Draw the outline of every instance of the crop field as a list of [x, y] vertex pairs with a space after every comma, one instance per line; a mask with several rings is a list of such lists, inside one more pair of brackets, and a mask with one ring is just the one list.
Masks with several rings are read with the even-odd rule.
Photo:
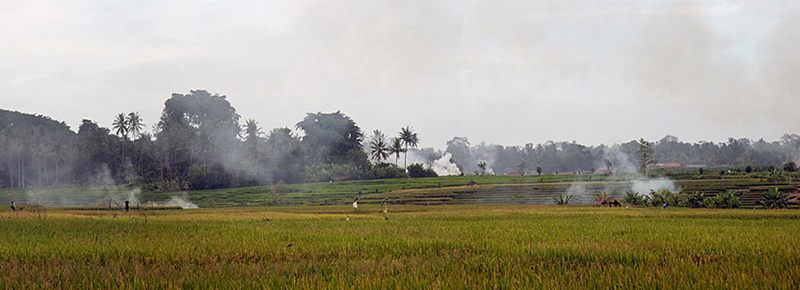
[[[553, 198], [561, 194], [576, 195], [573, 203], [591, 204], [594, 192], [605, 192], [617, 198], [622, 198], [639, 176], [635, 175], [618, 174], [612, 177], [606, 177], [600, 174], [520, 176], [448, 176], [428, 178], [407, 178], [295, 184], [202, 190], [168, 193], [144, 191], [124, 186], [108, 187], [38, 188], [21, 191], [8, 190], [0, 191], [0, 204], [8, 204], [12, 200], [22, 203], [40, 204], [49, 207], [100, 206], [119, 208], [125, 200], [134, 195], [138, 199], [132, 206], [151, 201], [169, 206], [175, 206], [180, 204], [164, 204], [176, 196], [193, 203], [202, 208], [316, 205], [343, 205], [351, 202], [358, 196], [361, 203], [379, 203], [388, 196], [392, 203], [427, 205], [448, 204], [517, 204], [540, 205], [553, 204]], [[790, 181], [772, 182], [764, 179], [764, 173], [756, 174], [733, 174], [722, 176], [714, 174], [700, 175], [672, 174], [683, 179], [673, 180], [676, 189], [685, 193], [704, 192], [708, 197], [731, 190], [739, 194], [744, 208], [754, 208], [759, 197], [770, 188], [776, 187], [786, 193], [797, 192], [798, 184]], [[789, 176], [800, 181], [800, 174], [795, 173]], [[471, 180], [477, 183], [473, 186], [464, 185]], [[577, 192], [570, 190], [574, 186], [581, 189]]]
[[5, 207], [0, 210], [0, 288], [13, 289], [38, 288], [135, 288], [222, 288], [379, 289], [524, 288], [532, 289], [619, 288], [743, 288], [800, 289], [800, 210], [607, 208], [578, 206], [484, 205], [389, 205], [387, 220], [376, 204], [364, 204], [357, 211], [348, 205], [141, 211], [47, 209], [39, 211], [12, 211]]

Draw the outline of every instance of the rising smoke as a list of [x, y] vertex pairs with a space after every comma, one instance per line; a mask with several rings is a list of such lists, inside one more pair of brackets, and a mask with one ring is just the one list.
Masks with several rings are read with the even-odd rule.
[[[116, 185], [107, 166], [103, 163], [96, 171], [89, 183], [92, 186], [72, 189], [63, 188], [59, 189], [42, 189], [30, 188], [25, 191], [27, 204], [36, 205], [41, 205], [47, 207], [72, 207], [99, 206], [115, 208], [120, 208], [124, 207], [124, 202], [128, 201], [131, 206], [141, 206], [145, 205], [140, 201], [141, 193], [141, 189], [137, 188], [125, 188]], [[196, 209], [198, 206], [188, 201], [185, 193], [172, 196], [170, 200], [162, 203], [156, 202], [148, 202], [147, 206], [179, 206], [185, 209]]]

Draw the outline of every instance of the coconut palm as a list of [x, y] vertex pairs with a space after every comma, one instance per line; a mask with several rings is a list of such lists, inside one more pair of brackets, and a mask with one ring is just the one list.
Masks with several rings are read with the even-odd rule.
[[126, 127], [126, 131], [132, 133], [135, 140], [138, 135], [139, 135], [141, 130], [144, 126], [144, 124], [142, 121], [138, 112], [132, 112], [127, 115], [127, 116], [125, 120], [127, 126]]
[[254, 174], [258, 176], [259, 157], [260, 159], [259, 153], [260, 141], [263, 134], [257, 122], [253, 119], [248, 119], [244, 125], [245, 137], [245, 153], [248, 159], [253, 162]]
[[112, 128], [115, 130], [115, 134], [122, 136], [121, 151], [123, 163], [125, 159], [124, 150], [125, 140], [127, 139], [128, 129], [128, 123], [126, 117], [124, 113], [119, 113], [116, 117], [112, 124]]
[[126, 138], [127, 137], [128, 129], [126, 117], [124, 113], [119, 113], [116, 117], [112, 124], [112, 128], [115, 130], [115, 134], [120, 135], [120, 137]]
[[400, 134], [400, 138], [405, 148], [404, 167], [408, 168], [407, 167], [407, 154], [409, 146], [413, 147], [417, 147], [419, 140], [417, 133], [413, 132], [413, 128], [406, 126], [405, 128], [401, 128]]
[[386, 144], [383, 138], [377, 138], [370, 142], [370, 150], [372, 159], [378, 162], [384, 159], [387, 159], [389, 155], [389, 148]]
[[388, 153], [391, 155], [395, 155], [396, 159], [396, 165], [397, 165], [399, 157], [400, 154], [406, 152], [406, 151], [402, 146], [402, 139], [398, 137], [396, 137], [392, 139], [392, 143], [391, 144], [388, 148]]
[[[139, 137], [141, 129], [145, 126], [138, 112], [130, 112], [125, 119], [126, 123], [126, 131], [132, 133], [134, 141]], [[136, 155], [136, 145], [134, 142], [134, 162], [136, 163], [138, 159]]]

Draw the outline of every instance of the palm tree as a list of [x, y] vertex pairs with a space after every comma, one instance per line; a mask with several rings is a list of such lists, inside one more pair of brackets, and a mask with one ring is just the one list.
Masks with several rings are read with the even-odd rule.
[[134, 137], [135, 140], [138, 135], [139, 135], [140, 131], [144, 126], [144, 124], [142, 121], [138, 112], [132, 112], [127, 115], [126, 121], [127, 124], [126, 131], [132, 133]]
[[404, 163], [404, 167], [408, 168], [407, 167], [407, 154], [409, 146], [413, 147], [417, 147], [419, 140], [417, 133], [413, 132], [413, 129], [409, 126], [406, 127], [401, 129], [399, 133], [403, 144], [405, 148]]
[[254, 174], [258, 175], [259, 158], [260, 158], [259, 154], [260, 136], [263, 135], [260, 128], [257, 123], [254, 119], [248, 119], [244, 125], [246, 134], [245, 138], [245, 147], [247, 158], [253, 162], [254, 168]]
[[372, 159], [378, 162], [389, 157], [389, 148], [386, 144], [383, 138], [377, 138], [370, 142], [370, 146], [371, 154]]
[[122, 142], [121, 151], [123, 163], [125, 159], [124, 154], [124, 145], [127, 138], [128, 130], [128, 123], [126, 117], [124, 113], [119, 113], [116, 118], [112, 124], [112, 128], [115, 130], [115, 134], [122, 136]]
[[[127, 132], [133, 133], [133, 139], [135, 141], [140, 134], [140, 130], [145, 126], [138, 112], [130, 112], [127, 116], [125, 121], [128, 123], [126, 128]], [[136, 163], [138, 158], [134, 155], [134, 163]], [[134, 142], [134, 153], [136, 156], [136, 147]]]
[[388, 153], [391, 155], [395, 155], [396, 157], [396, 166], [398, 161], [400, 154], [406, 152], [403, 148], [402, 145], [402, 139], [398, 137], [396, 137], [392, 139], [392, 143], [388, 148]]

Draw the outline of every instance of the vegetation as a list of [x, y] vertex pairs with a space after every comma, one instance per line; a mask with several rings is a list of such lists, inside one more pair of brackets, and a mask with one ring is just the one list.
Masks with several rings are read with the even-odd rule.
[[763, 194], [761, 198], [757, 203], [762, 206], [766, 209], [783, 209], [788, 207], [788, 195], [784, 193], [780, 192], [780, 191], [777, 187], [773, 187]]
[[410, 177], [436, 177], [438, 176], [436, 172], [432, 169], [428, 167], [426, 168], [424, 165], [417, 163], [410, 165], [407, 170]]
[[554, 201], [556, 205], [566, 205], [570, 203], [570, 200], [574, 197], [571, 195], [566, 195], [562, 193], [552, 199]]
[[713, 197], [708, 199], [708, 206], [716, 208], [728, 208], [726, 209], [738, 208], [742, 206], [741, 200], [733, 190], [729, 190], [722, 192]]
[[356, 214], [350, 206], [137, 211], [126, 213], [107, 211], [70, 211], [50, 210], [42, 214], [0, 211], [0, 232], [14, 234], [0, 235], [0, 284], [10, 288], [325, 288], [514, 288], [574, 289], [579, 288], [724, 288], [728, 287], [794, 289], [800, 287], [799, 235], [791, 234], [800, 231], [798, 211], [679, 210], [571, 207], [498, 206], [452, 206], [430, 207], [390, 205], [386, 221], [377, 204], [361, 206]]
[[646, 175], [649, 167], [653, 166], [657, 163], [653, 156], [654, 154], [654, 150], [652, 147], [651, 143], [643, 139], [639, 139], [639, 149], [637, 152], [637, 158], [639, 166], [639, 172]]
[[[768, 182], [790, 184], [797, 167], [793, 159], [800, 147], [800, 136], [788, 133], [776, 142], [730, 138], [726, 143], [705, 142], [685, 143], [670, 135], [654, 142], [641, 139], [611, 146], [587, 146], [571, 142], [549, 142], [519, 146], [505, 146], [483, 143], [471, 144], [467, 137], [455, 137], [446, 143], [446, 151], [419, 147], [419, 135], [409, 126], [401, 128], [398, 137], [364, 140], [362, 131], [355, 121], [341, 112], [308, 114], [295, 126], [297, 133], [288, 128], [274, 128], [265, 135], [256, 121], [250, 118], [241, 126], [240, 117], [225, 96], [197, 89], [186, 94], [174, 94], [164, 102], [161, 117], [150, 122], [152, 132], [141, 132], [147, 125], [136, 112], [117, 114], [109, 129], [89, 119], [82, 120], [76, 133], [63, 123], [45, 117], [0, 110], [0, 187], [12, 189], [70, 186], [104, 186], [124, 184], [161, 192], [240, 187], [263, 185], [397, 177], [392, 168], [380, 164], [393, 155], [397, 166], [402, 152], [422, 157], [423, 170], [431, 169], [436, 160], [455, 163], [462, 174], [485, 174], [491, 172], [501, 175], [515, 170], [521, 174], [536, 171], [537, 175], [593, 173], [605, 164], [608, 175], [645, 169], [649, 176], [665, 175], [675, 179], [710, 178], [726, 178], [769, 171]], [[653, 165], [655, 161], [678, 163], [681, 167], [668, 169]], [[704, 172], [719, 172], [718, 176], [708, 176]], [[405, 156], [404, 167], [409, 165]]]
[[404, 159], [404, 167], [406, 167], [408, 147], [410, 146], [414, 148], [418, 146], [420, 140], [417, 133], [413, 132], [413, 129], [409, 126], [404, 127], [406, 128], [401, 128], [400, 135], [399, 137], [404, 147], [404, 152], [406, 152]]

